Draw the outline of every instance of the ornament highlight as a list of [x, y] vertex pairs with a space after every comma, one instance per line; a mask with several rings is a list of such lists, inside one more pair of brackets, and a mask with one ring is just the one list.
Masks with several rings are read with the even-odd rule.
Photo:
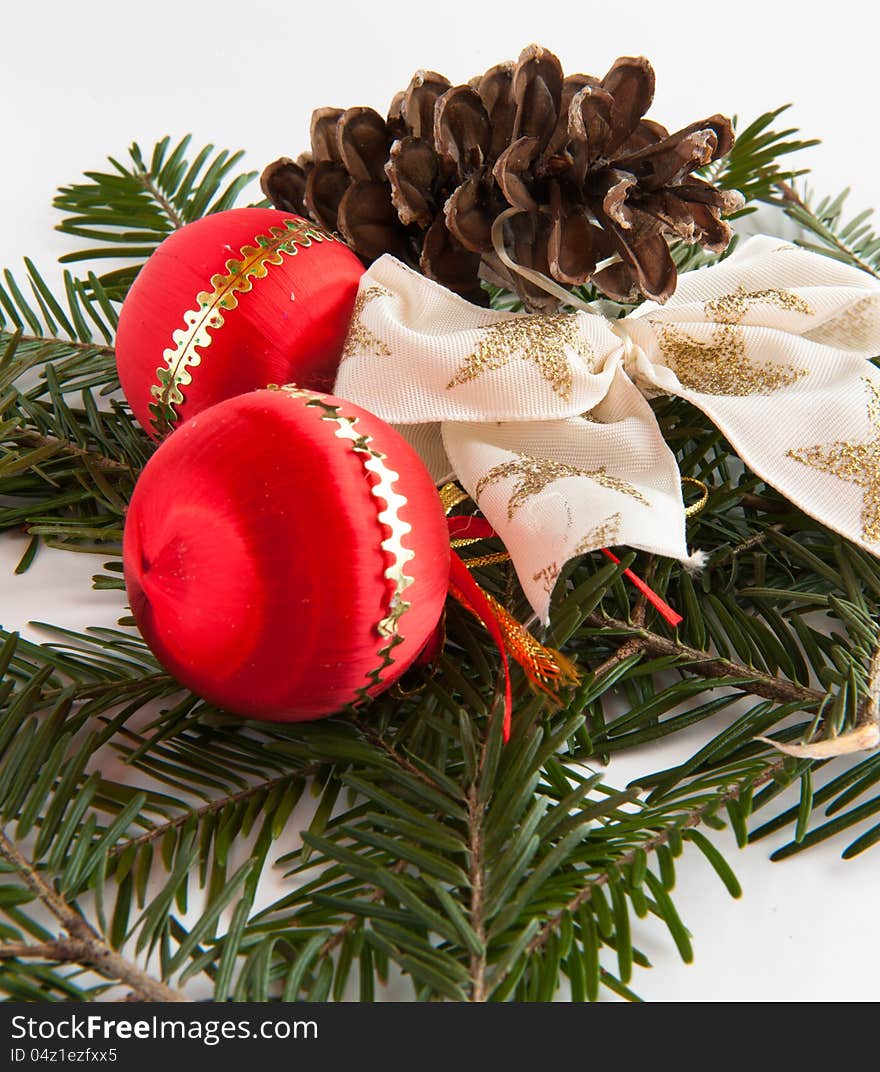
[[231, 712], [256, 719], [287, 721], [313, 720], [377, 695], [398, 679], [417, 657], [437, 626], [448, 590], [450, 559], [448, 530], [439, 495], [426, 469], [410, 446], [384, 421], [346, 401], [296, 387], [255, 391], [221, 403], [190, 419], [163, 443], [142, 472], [128, 512], [124, 541], [125, 578], [133, 614], [153, 653], [184, 686]]
[[286, 212], [260, 208], [243, 208], [217, 213], [183, 227], [163, 241], [141, 270], [123, 305], [117, 336], [117, 366], [123, 390], [139, 422], [155, 438], [170, 432], [176, 425], [213, 404], [272, 383], [296, 382], [312, 390], [330, 390], [344, 345], [363, 265], [345, 245], [319, 226]]

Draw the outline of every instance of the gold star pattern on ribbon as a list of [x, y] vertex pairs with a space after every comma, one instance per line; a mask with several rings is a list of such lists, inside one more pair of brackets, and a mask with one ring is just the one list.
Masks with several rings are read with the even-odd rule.
[[601, 547], [613, 546], [620, 542], [621, 513], [615, 513], [589, 530], [582, 538], [576, 546], [572, 554], [573, 557]]
[[872, 543], [880, 543], [880, 385], [869, 379], [864, 379], [868, 391], [867, 404], [867, 414], [870, 430], [868, 439], [861, 444], [842, 440], [787, 451], [787, 456], [803, 464], [826, 473], [862, 489], [863, 497], [861, 516], [862, 533], [865, 540]]
[[743, 320], [750, 307], [757, 304], [767, 304], [783, 310], [797, 312], [810, 316], [815, 311], [805, 300], [793, 292], [774, 288], [769, 288], [749, 291], [741, 284], [735, 291], [704, 303], [704, 312], [709, 319], [719, 323], [738, 324]]
[[508, 504], [508, 519], [512, 519], [517, 509], [532, 497], [541, 493], [553, 482], [570, 477], [583, 477], [588, 478], [605, 487], [629, 496], [644, 505], [649, 506], [649, 502], [634, 486], [623, 480], [607, 473], [604, 465], [590, 471], [550, 459], [537, 458], [522, 453], [516, 459], [496, 465], [478, 482], [475, 491], [477, 501], [485, 489], [503, 479], [515, 477], [517, 481]]
[[567, 351], [572, 349], [591, 370], [594, 355], [590, 346], [580, 335], [577, 315], [562, 313], [516, 317], [480, 328], [482, 336], [477, 346], [447, 385], [447, 390], [472, 381], [484, 373], [501, 368], [516, 358], [532, 363], [555, 392], [566, 401], [571, 397], [573, 374]]
[[548, 596], [552, 596], [555, 585], [561, 571], [558, 563], [555, 561], [536, 572], [533, 576], [533, 580], [540, 581], [543, 589]]
[[874, 293], [865, 296], [833, 317], [805, 334], [804, 337], [818, 343], [845, 349], [861, 349], [868, 350], [873, 347], [880, 318], [880, 294]]
[[372, 285], [359, 292], [354, 305], [351, 322], [341, 356], [341, 362], [356, 355], [389, 356], [391, 352], [388, 346], [363, 323], [362, 316], [367, 305], [378, 297], [391, 296], [391, 292], [382, 286]]
[[714, 328], [711, 339], [705, 342], [695, 339], [685, 331], [668, 324], [655, 324], [655, 331], [660, 348], [667, 363], [685, 389], [707, 394], [733, 396], [768, 395], [791, 385], [807, 374], [807, 370], [767, 361], [751, 362], [745, 356], [745, 342], [741, 328], [732, 324], [720, 324]]
[[[615, 513], [593, 527], [583, 536], [569, 556], [571, 558], [602, 547], [613, 546], [620, 542], [621, 513]], [[561, 571], [558, 561], [554, 561], [533, 574], [533, 580], [541, 582], [543, 589], [548, 595], [552, 594]]]

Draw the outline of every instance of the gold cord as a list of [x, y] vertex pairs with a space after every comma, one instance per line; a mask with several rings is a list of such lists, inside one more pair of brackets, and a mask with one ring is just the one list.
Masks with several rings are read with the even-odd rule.
[[688, 518], [698, 515], [705, 507], [707, 503], [709, 494], [709, 488], [707, 484], [693, 477], [681, 477], [681, 485], [699, 489], [701, 493], [700, 498], [694, 503], [686, 507], [684, 515]]

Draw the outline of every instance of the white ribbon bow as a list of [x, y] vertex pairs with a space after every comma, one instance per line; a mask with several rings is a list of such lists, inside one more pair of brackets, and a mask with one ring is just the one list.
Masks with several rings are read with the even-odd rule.
[[621, 321], [581, 312], [546, 316], [496, 312], [476, 307], [389, 256], [382, 256], [364, 275], [334, 392], [392, 422], [413, 444], [438, 482], [456, 476], [507, 546], [526, 595], [542, 622], [547, 620], [551, 592], [562, 566], [572, 557], [606, 546], [625, 545], [697, 564], [686, 545], [684, 508], [679, 471], [646, 398], [664, 393], [687, 399], [710, 417], [750, 469], [811, 516], [874, 553], [880, 553], [880, 374], [868, 360], [880, 351], [880, 286], [863, 272], [763, 235], [747, 241], [723, 263], [681, 275], [675, 294], [664, 307], [648, 301]]

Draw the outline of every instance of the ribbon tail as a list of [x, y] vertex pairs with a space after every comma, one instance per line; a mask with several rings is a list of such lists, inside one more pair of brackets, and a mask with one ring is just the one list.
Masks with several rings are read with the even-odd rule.
[[486, 595], [473, 578], [461, 558], [453, 551], [451, 555], [450, 570], [450, 594], [478, 618], [489, 633], [499, 650], [501, 656], [504, 678], [504, 696], [503, 739], [505, 743], [510, 739], [512, 712], [512, 695], [509, 664], [506, 646], [500, 625]]
[[527, 599], [543, 623], [548, 623], [551, 595], [558, 577], [568, 560], [605, 547], [631, 547], [687, 561], [686, 524], [679, 470], [648, 402], [618, 366], [606, 400], [592, 410], [590, 421], [583, 418], [487, 424], [448, 422], [443, 424], [444, 443], [461, 483], [478, 502], [481, 510], [508, 550]]
[[[447, 519], [451, 539], [459, 546], [498, 535], [488, 521], [482, 518], [470, 516], [455, 516]], [[675, 628], [683, 621], [683, 617], [655, 592], [651, 589], [649, 585], [632, 570], [628, 568], [624, 571], [624, 576], [638, 589], [671, 627]], [[607, 548], [601, 548], [602, 553], [612, 561], [619, 564], [620, 559]]]

